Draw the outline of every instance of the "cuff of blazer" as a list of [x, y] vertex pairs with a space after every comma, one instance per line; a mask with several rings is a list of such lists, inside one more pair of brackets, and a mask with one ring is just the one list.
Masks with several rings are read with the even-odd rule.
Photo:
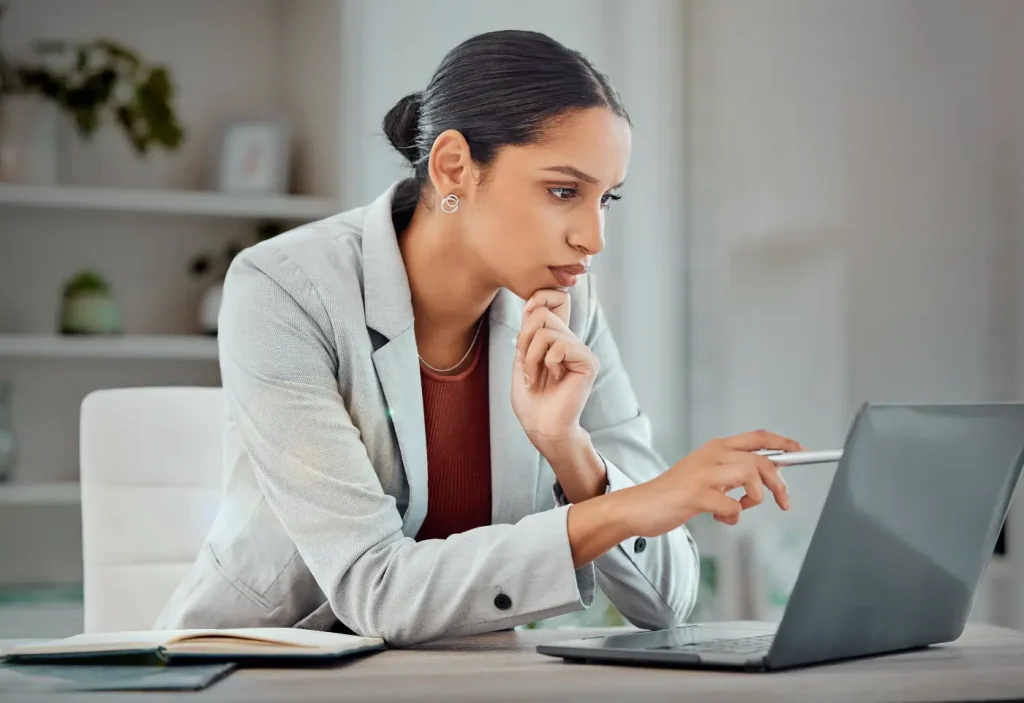
[[[492, 584], [493, 592], [484, 594], [488, 609], [494, 609], [493, 614], [454, 628], [445, 633], [446, 637], [464, 636], [518, 626], [589, 608], [594, 601], [596, 590], [596, 572], [593, 563], [574, 570], [567, 526], [568, 507], [560, 507], [528, 515], [515, 524], [521, 538], [516, 541], [525, 550], [519, 555], [515, 550], [505, 555], [506, 571], [498, 573]], [[544, 555], [538, 559], [537, 545], [544, 545]], [[522, 567], [523, 563], [533, 563], [524, 575]]]
[[[607, 484], [605, 494], [625, 488], [635, 486], [635, 482], [623, 473], [614, 463], [609, 461], [598, 452], [599, 456], [604, 464], [607, 478]], [[642, 538], [631, 538], [619, 545], [634, 563], [638, 562], [646, 544], [646, 540]], [[570, 504], [556, 478], [553, 487], [554, 502], [556, 506], [564, 506]], [[637, 548], [637, 540], [641, 540], [642, 547]]]
[[[562, 600], [571, 605], [569, 611], [590, 607], [594, 601], [596, 588], [595, 568], [592, 563], [578, 569], [573, 569], [573, 558], [568, 533], [568, 507], [562, 506], [549, 511], [534, 514], [523, 519], [523, 523], [528, 523], [538, 542], [549, 542], [554, 539], [558, 542], [551, 547], [557, 552], [556, 558], [551, 561], [551, 567], [554, 571], [545, 582], [552, 584], [557, 592], [563, 583], [567, 588], [564, 597], [556, 598], [556, 602]], [[565, 577], [565, 564], [573, 573], [572, 585]], [[547, 523], [548, 518], [557, 525]], [[551, 616], [546, 614], [543, 619]]]

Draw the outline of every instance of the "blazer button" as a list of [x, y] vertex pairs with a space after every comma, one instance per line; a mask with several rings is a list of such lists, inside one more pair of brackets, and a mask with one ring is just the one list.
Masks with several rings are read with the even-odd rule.
[[634, 545], [634, 550], [637, 554], [641, 553], [645, 551], [647, 545], [647, 541], [644, 537], [640, 537], [635, 540]]
[[494, 600], [494, 606], [500, 610], [508, 610], [512, 605], [512, 600], [507, 594], [503, 593], [499, 593]]

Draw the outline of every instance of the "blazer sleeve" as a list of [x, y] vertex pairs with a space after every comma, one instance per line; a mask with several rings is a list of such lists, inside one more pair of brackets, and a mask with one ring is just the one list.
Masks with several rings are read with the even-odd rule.
[[228, 411], [235, 421], [264, 495], [341, 622], [360, 635], [381, 637], [394, 646], [513, 627], [590, 606], [595, 590], [594, 565], [574, 570], [566, 526], [568, 507], [563, 506], [525, 517], [516, 524], [481, 527], [443, 540], [415, 541], [402, 533], [402, 520], [393, 497], [384, 492], [339, 391], [338, 374], [352, 374], [349, 357], [339, 346], [318, 292], [300, 268], [282, 251], [265, 246], [251, 248], [235, 259], [227, 274], [219, 326], [222, 380]]
[[[638, 627], [649, 629], [669, 628], [684, 623], [695, 605], [699, 582], [699, 552], [687, 527], [682, 526], [657, 538], [631, 538], [608, 551], [595, 562], [598, 586], [624, 617]], [[605, 464], [607, 475], [607, 493], [650, 480], [666, 470], [666, 464], [653, 448], [649, 420], [641, 410], [595, 292], [590, 276], [584, 301], [588, 309], [581, 338], [599, 358], [601, 366], [591, 394], [581, 416], [581, 424], [590, 435], [595, 448]], [[555, 506], [563, 506], [568, 503], [556, 480], [554, 488]]]

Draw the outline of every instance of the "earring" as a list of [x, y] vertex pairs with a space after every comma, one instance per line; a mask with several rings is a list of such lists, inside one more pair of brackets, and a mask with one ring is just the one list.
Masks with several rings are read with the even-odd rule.
[[459, 198], [454, 194], [450, 194], [441, 200], [440, 205], [442, 210], [447, 213], [454, 213], [459, 208]]

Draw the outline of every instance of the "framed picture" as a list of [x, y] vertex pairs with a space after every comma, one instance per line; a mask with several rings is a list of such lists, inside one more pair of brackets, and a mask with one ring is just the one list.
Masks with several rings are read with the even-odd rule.
[[292, 129], [290, 123], [284, 120], [233, 121], [223, 128], [215, 180], [217, 189], [224, 193], [279, 195], [287, 193], [290, 176], [292, 144]]

